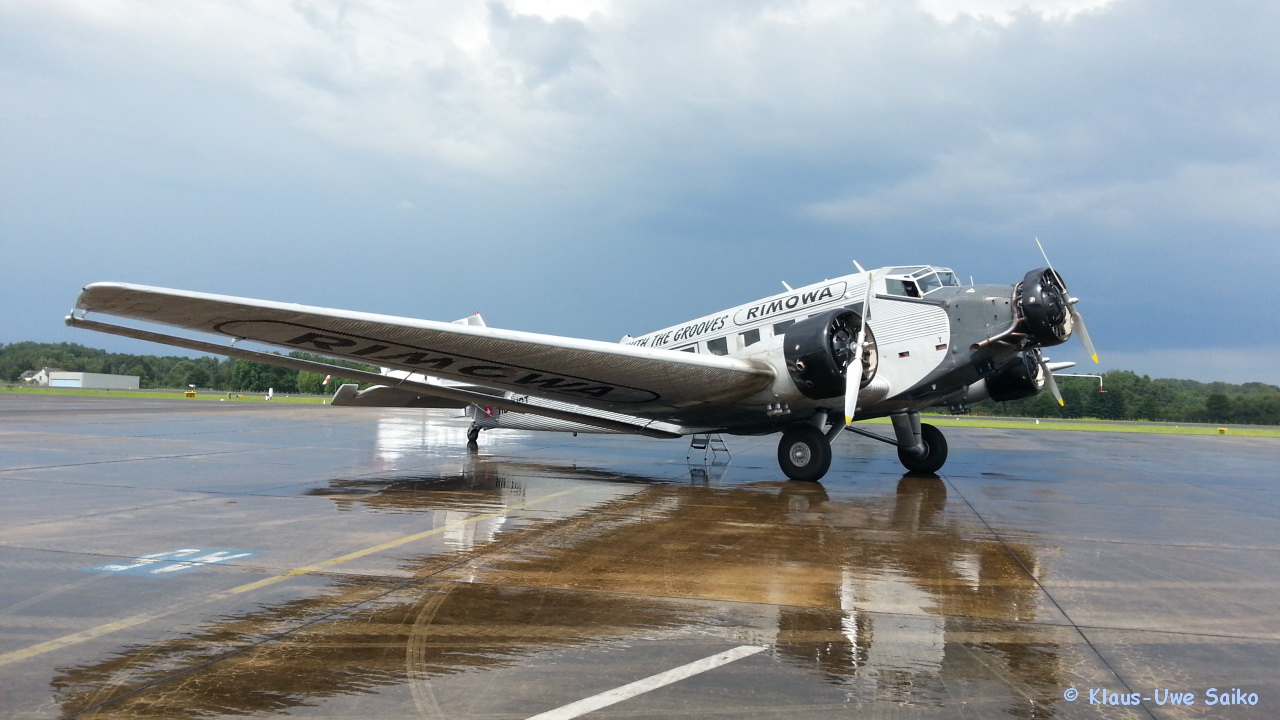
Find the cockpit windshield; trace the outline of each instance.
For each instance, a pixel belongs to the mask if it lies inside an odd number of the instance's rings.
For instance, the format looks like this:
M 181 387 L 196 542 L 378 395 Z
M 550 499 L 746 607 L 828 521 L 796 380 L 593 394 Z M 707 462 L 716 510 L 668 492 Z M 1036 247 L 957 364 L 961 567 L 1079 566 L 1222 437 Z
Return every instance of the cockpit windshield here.
M 936 274 L 931 273 L 918 278 L 918 282 L 920 289 L 923 294 L 927 294 L 941 287 L 941 284 L 936 275 Z
M 891 268 L 885 280 L 887 294 L 905 297 L 921 297 L 943 287 L 956 286 L 960 284 L 955 275 L 950 269 L 915 266 Z

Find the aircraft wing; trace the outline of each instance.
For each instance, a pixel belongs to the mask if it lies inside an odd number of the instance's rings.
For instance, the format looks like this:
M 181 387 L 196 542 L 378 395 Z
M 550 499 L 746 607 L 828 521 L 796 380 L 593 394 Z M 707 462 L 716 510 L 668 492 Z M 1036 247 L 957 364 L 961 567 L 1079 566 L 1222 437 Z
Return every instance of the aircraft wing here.
M 120 283 L 95 283 L 83 289 L 75 308 L 82 313 L 98 313 L 257 342 L 289 350 L 299 350 L 587 406 L 647 417 L 667 417 L 674 411 L 703 404 L 730 402 L 752 395 L 770 385 L 775 373 L 769 366 L 747 360 L 484 327 L 357 312 Z

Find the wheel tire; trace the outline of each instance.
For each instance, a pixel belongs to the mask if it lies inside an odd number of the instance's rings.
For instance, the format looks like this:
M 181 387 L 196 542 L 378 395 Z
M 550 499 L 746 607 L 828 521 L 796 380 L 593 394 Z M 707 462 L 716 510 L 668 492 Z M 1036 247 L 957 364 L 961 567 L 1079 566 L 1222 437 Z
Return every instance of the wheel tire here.
M 899 447 L 898 454 L 901 463 L 910 473 L 934 474 L 944 466 L 949 452 L 945 437 L 941 431 L 929 424 L 921 424 L 921 438 L 925 448 L 925 454 L 916 456 Z
M 832 458 L 831 446 L 824 434 L 812 425 L 802 424 L 790 427 L 783 433 L 778 449 L 778 462 L 783 472 L 792 480 L 815 482 L 821 479 L 829 469 Z

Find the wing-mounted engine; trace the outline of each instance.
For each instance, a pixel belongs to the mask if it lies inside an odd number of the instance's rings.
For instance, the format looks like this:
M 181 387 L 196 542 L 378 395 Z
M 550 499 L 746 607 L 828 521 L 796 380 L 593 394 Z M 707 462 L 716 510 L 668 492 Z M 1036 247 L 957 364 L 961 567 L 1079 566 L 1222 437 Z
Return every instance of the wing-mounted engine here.
M 819 314 L 793 324 L 784 331 L 783 346 L 786 368 L 794 385 L 805 396 L 814 400 L 842 396 L 846 391 L 846 369 L 853 359 L 858 335 L 862 327 L 862 317 L 852 310 L 841 308 Z M 873 333 L 868 325 L 861 358 L 862 372 L 861 387 L 865 387 L 874 378 L 878 364 L 878 354 Z
M 966 404 L 974 403 L 989 399 L 1001 402 L 1021 399 L 1037 395 L 1047 384 L 1047 371 L 1036 352 L 1023 351 L 1019 353 L 998 368 L 990 375 L 972 384 L 964 391 L 963 395 L 953 396 L 950 401 Z
M 985 379 L 986 392 L 991 399 L 1000 402 L 1022 399 L 1036 395 L 1044 388 L 1046 381 L 1044 369 L 1037 356 L 1028 352 L 1018 353 L 1015 358 L 999 368 L 995 374 Z
M 1056 271 L 1050 268 L 1038 268 L 1027 273 L 1017 289 L 1017 304 L 1022 320 L 1018 329 L 1040 348 L 1063 344 L 1071 335 L 1073 327 L 1073 315 L 1065 284 Z

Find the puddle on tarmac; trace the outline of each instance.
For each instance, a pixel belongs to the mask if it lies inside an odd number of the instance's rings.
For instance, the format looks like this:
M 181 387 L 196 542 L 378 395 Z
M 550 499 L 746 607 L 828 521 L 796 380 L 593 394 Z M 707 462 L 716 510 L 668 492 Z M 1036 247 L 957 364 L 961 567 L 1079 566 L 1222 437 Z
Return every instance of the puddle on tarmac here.
M 1007 696 L 1009 707 L 1023 707 L 1028 697 L 1051 701 L 1063 688 L 1063 642 L 1072 642 L 1070 628 L 1037 586 L 1038 547 L 1005 544 L 975 531 L 966 507 L 948 501 L 946 487 L 938 478 L 903 477 L 893 492 L 832 501 L 821 484 L 777 482 L 719 486 L 701 482 L 675 483 L 538 465 L 493 462 L 446 476 L 409 474 L 337 480 L 310 492 L 344 505 L 397 513 L 450 513 L 455 522 L 470 516 L 493 515 L 448 545 L 450 552 L 403 561 L 402 568 L 412 579 L 336 576 L 324 592 L 208 622 L 186 635 L 117 651 L 105 659 L 60 669 L 52 683 L 64 715 L 95 708 L 103 716 L 172 718 L 285 713 L 342 696 L 383 693 L 467 673 L 499 673 L 540 661 L 554 662 L 558 650 L 601 648 L 639 639 L 705 637 L 769 646 L 777 659 L 842 692 L 893 702 L 942 703 L 955 686 L 983 682 Z M 504 523 L 501 510 L 521 503 L 542 480 L 619 489 L 598 503 L 520 523 Z

